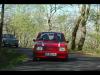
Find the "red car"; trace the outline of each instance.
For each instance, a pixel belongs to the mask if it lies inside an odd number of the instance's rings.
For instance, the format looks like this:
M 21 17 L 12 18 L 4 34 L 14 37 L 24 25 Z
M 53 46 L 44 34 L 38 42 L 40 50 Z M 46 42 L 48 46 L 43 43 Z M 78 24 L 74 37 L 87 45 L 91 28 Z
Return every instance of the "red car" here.
M 39 59 L 47 59 L 52 58 L 50 59 L 54 58 L 67 60 L 68 58 L 68 49 L 67 45 L 68 41 L 66 41 L 63 33 L 57 32 L 43 32 L 39 33 L 35 41 L 35 39 L 32 40 L 35 42 L 33 50 L 33 54 L 34 58 L 33 56 L 33 61 Z

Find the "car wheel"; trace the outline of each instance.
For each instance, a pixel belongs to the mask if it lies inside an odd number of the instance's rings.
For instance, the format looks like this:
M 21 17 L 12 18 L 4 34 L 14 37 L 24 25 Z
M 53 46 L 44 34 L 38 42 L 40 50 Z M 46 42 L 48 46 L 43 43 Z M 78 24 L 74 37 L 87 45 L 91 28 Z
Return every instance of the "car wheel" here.
M 33 61 L 37 61 L 37 59 L 33 54 Z
M 40 58 L 38 58 L 33 55 L 33 61 L 40 61 Z
M 9 45 L 7 47 L 11 48 L 13 46 Z
M 33 57 L 33 61 L 40 61 L 40 58 Z
M 65 62 L 68 61 L 68 58 L 64 58 L 66 59 L 63 59 L 61 60 Z
M 18 48 L 18 45 L 16 45 L 16 48 Z
M 35 55 L 33 51 L 32 58 L 33 56 L 32 61 L 37 61 L 37 57 L 36 59 Z
M 5 44 L 4 43 L 0 44 L 3 46 L 1 47 L 5 47 Z

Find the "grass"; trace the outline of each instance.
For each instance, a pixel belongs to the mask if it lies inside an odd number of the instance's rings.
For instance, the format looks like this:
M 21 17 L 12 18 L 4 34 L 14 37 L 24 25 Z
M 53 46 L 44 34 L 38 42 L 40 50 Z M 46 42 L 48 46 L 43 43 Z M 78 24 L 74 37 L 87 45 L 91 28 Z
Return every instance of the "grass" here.
M 10 67 L 10 68 L 15 66 L 16 65 L 24 61 L 26 61 L 24 60 L 28 57 L 26 55 L 17 53 L 17 49 L 13 48 L 2 48 L 0 51 L 0 69 L 4 69 L 5 67 L 5 69 Z
M 97 49 L 83 49 L 82 51 L 74 50 L 75 51 L 71 50 L 68 52 L 72 53 L 78 53 L 86 55 L 93 57 L 100 57 L 100 49 L 99 48 Z
M 87 55 L 95 57 L 93 56 L 97 57 L 100 57 L 100 49 L 94 49 L 96 50 L 92 49 L 94 50 L 90 49 L 92 50 L 83 50 L 82 53 Z

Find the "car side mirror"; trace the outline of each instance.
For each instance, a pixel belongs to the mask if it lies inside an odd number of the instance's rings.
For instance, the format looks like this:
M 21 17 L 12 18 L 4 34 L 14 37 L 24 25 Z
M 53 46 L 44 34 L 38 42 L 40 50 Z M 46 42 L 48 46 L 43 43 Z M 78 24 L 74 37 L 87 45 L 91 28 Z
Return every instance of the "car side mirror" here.
M 34 42 L 37 40 L 33 39 L 33 43 Z

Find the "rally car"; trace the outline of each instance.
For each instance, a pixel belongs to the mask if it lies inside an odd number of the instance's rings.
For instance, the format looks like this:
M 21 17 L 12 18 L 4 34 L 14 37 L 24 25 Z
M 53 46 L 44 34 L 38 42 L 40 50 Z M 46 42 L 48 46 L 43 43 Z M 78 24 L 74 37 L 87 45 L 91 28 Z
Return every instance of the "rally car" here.
M 60 59 L 67 60 L 68 58 L 68 41 L 66 41 L 63 33 L 59 32 L 40 32 L 37 37 L 36 39 L 33 39 L 34 43 L 33 48 L 33 61 L 35 61 L 41 59 L 51 59 L 55 58 L 56 59 Z

